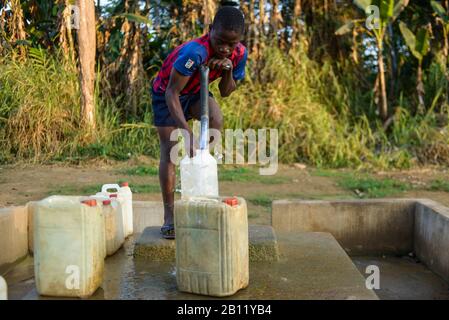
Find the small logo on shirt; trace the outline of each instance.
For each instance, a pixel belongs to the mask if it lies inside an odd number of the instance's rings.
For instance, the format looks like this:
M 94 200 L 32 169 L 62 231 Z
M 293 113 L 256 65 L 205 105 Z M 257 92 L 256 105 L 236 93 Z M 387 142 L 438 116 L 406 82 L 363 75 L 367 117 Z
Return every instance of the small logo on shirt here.
M 185 66 L 188 70 L 189 69 L 193 66 L 194 62 L 194 61 L 190 59 L 186 62 Z

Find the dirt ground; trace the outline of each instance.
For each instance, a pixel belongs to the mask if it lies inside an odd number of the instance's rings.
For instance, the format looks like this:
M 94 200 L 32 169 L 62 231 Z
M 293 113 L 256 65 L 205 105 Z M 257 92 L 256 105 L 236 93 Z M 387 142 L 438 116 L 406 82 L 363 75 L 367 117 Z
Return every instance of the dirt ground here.
M 128 181 L 131 187 L 136 186 L 153 186 L 150 190 L 144 188 L 133 194 L 135 200 L 161 200 L 161 193 L 157 190 L 159 183 L 157 175 L 128 175 L 124 170 L 137 167 L 157 168 L 157 161 L 143 157 L 126 162 L 98 161 L 87 162 L 81 165 L 64 165 L 60 164 L 50 165 L 10 165 L 0 166 L 0 207 L 19 205 L 24 205 L 29 201 L 40 200 L 51 194 L 77 194 L 84 195 L 81 190 L 88 190 L 92 194 L 96 186 L 107 183 L 115 183 L 119 181 Z M 270 203 L 272 199 L 298 198 L 307 199 L 354 199 L 358 197 L 354 191 L 343 188 L 338 185 L 334 175 L 326 176 L 316 175 L 316 168 L 304 168 L 300 165 L 281 165 L 275 177 L 280 181 L 273 183 L 257 181 L 220 181 L 220 195 L 240 195 L 248 200 L 249 222 L 255 224 L 271 224 Z M 389 178 L 411 184 L 418 188 L 392 195 L 391 198 L 429 198 L 449 206 L 449 192 L 441 191 L 429 191 L 426 187 L 430 182 L 437 179 L 449 182 L 449 173 L 447 169 L 435 168 L 426 168 L 417 170 L 370 173 L 373 178 Z M 333 171 L 334 172 L 348 172 L 348 170 Z

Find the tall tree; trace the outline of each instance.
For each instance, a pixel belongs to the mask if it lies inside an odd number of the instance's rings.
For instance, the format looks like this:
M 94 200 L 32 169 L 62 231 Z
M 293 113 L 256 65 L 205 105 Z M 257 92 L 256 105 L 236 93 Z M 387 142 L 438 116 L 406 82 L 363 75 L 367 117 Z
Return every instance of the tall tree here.
M 20 0 L 10 0 L 9 3 L 12 13 L 9 25 L 11 38 L 10 39 L 10 43 L 18 44 L 19 48 L 19 53 L 21 57 L 25 57 L 24 56 L 26 52 L 25 47 L 20 43 L 26 39 L 26 34 L 24 21 L 23 12 Z
M 423 72 L 422 63 L 424 58 L 428 53 L 430 48 L 429 47 L 430 33 L 429 26 L 423 27 L 420 28 L 416 36 L 413 33 L 407 26 L 404 22 L 400 22 L 400 29 L 406 43 L 410 50 L 412 54 L 418 61 L 417 79 L 417 83 L 416 87 L 419 101 L 418 108 L 418 113 L 422 114 L 425 110 L 425 106 L 424 97 L 425 92 L 423 80 Z
M 95 64 L 96 42 L 95 6 L 94 1 L 78 0 L 79 14 L 80 14 L 79 21 L 78 39 L 79 51 L 80 71 L 81 103 L 82 117 L 84 124 L 93 129 L 96 127 L 95 118 L 94 84 L 95 82 Z
M 336 32 L 337 35 L 341 35 L 350 31 L 355 27 L 361 28 L 360 23 L 365 21 L 365 24 L 371 23 L 370 29 L 362 29 L 369 35 L 375 38 L 377 47 L 378 81 L 380 88 L 381 103 L 379 105 L 379 113 L 382 120 L 387 122 L 388 118 L 388 99 L 386 87 L 385 67 L 384 58 L 384 39 L 389 25 L 397 19 L 399 15 L 409 3 L 409 0 L 354 0 L 355 4 L 366 13 L 368 20 L 353 20 L 340 27 Z

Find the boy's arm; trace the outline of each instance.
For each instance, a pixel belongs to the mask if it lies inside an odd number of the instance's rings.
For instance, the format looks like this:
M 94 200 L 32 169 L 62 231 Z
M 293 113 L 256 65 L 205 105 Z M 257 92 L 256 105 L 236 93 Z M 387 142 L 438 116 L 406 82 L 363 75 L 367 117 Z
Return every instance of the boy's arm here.
M 222 97 L 228 97 L 236 88 L 236 84 L 233 78 L 233 65 L 231 60 L 226 58 L 222 59 L 217 59 L 215 58 L 210 60 L 209 67 L 213 70 L 220 70 L 222 77 L 219 86 L 220 93 Z
M 226 69 L 222 71 L 222 78 L 219 84 L 219 87 L 220 93 L 222 97 L 226 97 L 230 96 L 231 93 L 236 90 L 236 83 L 233 78 L 233 72 L 232 63 L 228 64 L 231 66 L 230 69 Z
M 179 98 L 181 92 L 186 85 L 190 77 L 181 74 L 174 68 L 172 68 L 168 85 L 166 89 L 165 95 L 165 99 L 171 115 L 175 121 L 178 128 L 188 130 L 186 131 L 192 132 L 185 118 Z
M 221 60 L 217 60 L 213 59 L 210 63 L 212 69 L 218 69 L 222 70 L 222 79 L 219 84 L 220 93 L 222 97 L 226 97 L 230 95 L 237 87 L 236 82 L 244 79 L 245 75 L 245 68 L 248 56 L 248 52 L 245 47 L 243 56 L 237 64 L 235 68 L 233 68 L 233 64 L 231 60 L 226 58 Z M 225 68 L 226 65 L 229 68 Z
M 182 75 L 174 68 L 172 69 L 168 85 L 166 89 L 165 95 L 165 99 L 171 115 L 175 121 L 177 128 L 182 129 L 181 132 L 183 135 L 185 140 L 187 151 L 190 157 L 195 156 L 196 144 L 193 133 L 188 124 L 185 118 L 180 101 L 179 97 L 181 92 L 186 85 L 190 77 Z

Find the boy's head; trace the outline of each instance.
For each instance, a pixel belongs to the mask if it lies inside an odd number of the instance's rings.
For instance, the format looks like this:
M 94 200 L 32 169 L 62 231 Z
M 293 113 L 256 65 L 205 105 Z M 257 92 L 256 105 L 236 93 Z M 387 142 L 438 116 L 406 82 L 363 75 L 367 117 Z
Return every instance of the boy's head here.
M 240 41 L 244 33 L 245 28 L 244 15 L 239 9 L 231 6 L 222 6 L 217 12 L 211 26 L 210 37 L 211 44 L 216 56 L 220 58 L 226 58 L 230 57 L 235 48 Z

